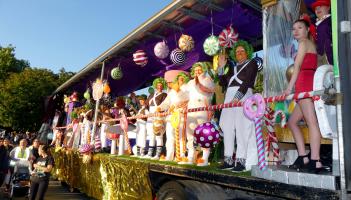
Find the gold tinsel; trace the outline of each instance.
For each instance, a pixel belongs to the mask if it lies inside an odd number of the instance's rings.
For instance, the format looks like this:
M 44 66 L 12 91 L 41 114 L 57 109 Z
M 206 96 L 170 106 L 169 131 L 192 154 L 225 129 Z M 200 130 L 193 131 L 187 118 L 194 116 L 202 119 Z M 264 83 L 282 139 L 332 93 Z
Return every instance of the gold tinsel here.
M 96 199 L 110 200 L 127 199 L 152 199 L 151 184 L 149 180 L 149 175 L 148 164 L 141 161 L 123 159 L 109 154 L 95 154 L 92 158 L 92 162 L 88 163 L 83 163 L 83 157 L 76 151 L 59 149 L 52 152 L 55 162 L 54 174 L 58 179 L 67 183 L 73 188 L 77 188 L 82 192 L 86 193 L 87 195 Z

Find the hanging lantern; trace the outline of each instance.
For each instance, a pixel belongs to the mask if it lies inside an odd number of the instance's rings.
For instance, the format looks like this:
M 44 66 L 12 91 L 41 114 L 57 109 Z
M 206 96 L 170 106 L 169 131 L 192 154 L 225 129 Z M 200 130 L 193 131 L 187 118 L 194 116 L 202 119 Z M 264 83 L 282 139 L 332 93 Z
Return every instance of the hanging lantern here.
M 191 51 L 194 47 L 194 41 L 192 37 L 193 36 L 182 34 L 180 38 L 179 39 L 178 43 L 180 50 L 184 51 L 182 52 L 187 52 Z
M 185 63 L 186 59 L 186 54 L 185 56 L 184 52 L 177 48 L 175 49 L 171 52 L 170 58 L 173 64 L 177 65 L 181 65 Z
M 88 88 L 83 95 L 85 99 L 89 100 L 91 96 L 90 95 Z
M 121 68 L 118 64 L 118 67 L 113 68 L 111 71 L 111 76 L 114 80 L 118 80 L 122 78 L 123 77 L 123 73 Z
M 221 33 L 219 35 L 219 45 L 223 47 L 230 48 L 238 41 L 239 34 L 238 33 L 235 29 L 234 30 L 230 24 L 227 28 L 223 29 Z
M 96 101 L 100 99 L 102 97 L 103 93 L 104 86 L 103 82 L 99 79 L 97 79 L 93 84 L 93 99 Z
M 110 92 L 111 91 L 109 86 L 107 82 L 104 84 L 103 91 L 105 94 L 109 94 Z
M 203 45 L 204 51 L 207 55 L 212 56 L 216 54 L 217 54 L 217 53 L 220 49 L 219 41 L 217 36 L 212 35 L 206 39 Z
M 148 61 L 148 58 L 146 54 L 143 50 L 140 50 L 136 51 L 133 55 L 133 61 L 138 65 L 142 67 L 146 65 Z
M 154 49 L 154 53 L 157 58 L 161 59 L 165 59 L 169 54 L 169 47 L 167 45 L 165 41 L 161 41 L 163 42 L 159 42 L 155 45 Z

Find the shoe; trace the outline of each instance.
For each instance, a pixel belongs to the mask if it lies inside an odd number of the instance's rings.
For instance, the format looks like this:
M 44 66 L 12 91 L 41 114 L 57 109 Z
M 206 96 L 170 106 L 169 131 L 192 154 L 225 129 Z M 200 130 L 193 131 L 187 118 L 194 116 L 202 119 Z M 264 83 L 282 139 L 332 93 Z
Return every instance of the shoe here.
M 197 161 L 197 166 L 204 167 L 204 166 L 208 166 L 209 165 L 208 160 L 204 160 L 203 158 L 199 158 Z
M 304 158 L 308 158 L 310 161 L 310 154 L 306 154 L 308 155 L 298 156 L 297 158 L 294 162 L 293 164 L 288 166 L 289 169 L 294 169 L 298 171 L 300 171 L 307 168 L 309 163 L 308 161 L 308 163 L 304 163 Z
M 307 165 L 307 172 L 315 174 L 318 174 L 323 171 L 327 171 L 327 169 L 325 169 L 323 165 L 322 166 L 322 167 L 317 168 L 317 163 L 320 162 L 322 164 L 321 162 L 320 159 L 316 160 L 314 160 L 310 159 L 309 163 Z
M 242 172 L 246 171 L 246 167 L 242 164 L 241 163 L 236 161 L 235 164 L 236 165 L 232 168 L 232 172 Z
M 224 158 L 224 162 L 221 166 L 217 167 L 222 170 L 231 170 L 234 166 L 234 160 L 230 157 L 226 157 Z
M 181 160 L 183 161 L 178 162 L 178 164 L 183 165 L 190 165 L 195 164 L 193 162 L 193 158 L 188 158 L 186 157 Z

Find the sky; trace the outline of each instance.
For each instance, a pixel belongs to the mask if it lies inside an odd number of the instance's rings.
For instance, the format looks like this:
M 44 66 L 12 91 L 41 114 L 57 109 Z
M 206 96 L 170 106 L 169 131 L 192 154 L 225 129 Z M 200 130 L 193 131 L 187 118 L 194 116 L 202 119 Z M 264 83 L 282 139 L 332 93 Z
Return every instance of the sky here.
M 56 74 L 63 66 L 66 71 L 77 72 L 144 22 L 161 10 L 171 2 L 171 0 L 0 0 L 0 46 L 6 47 L 10 44 L 15 47 L 16 58 L 29 61 L 31 67 L 51 69 Z

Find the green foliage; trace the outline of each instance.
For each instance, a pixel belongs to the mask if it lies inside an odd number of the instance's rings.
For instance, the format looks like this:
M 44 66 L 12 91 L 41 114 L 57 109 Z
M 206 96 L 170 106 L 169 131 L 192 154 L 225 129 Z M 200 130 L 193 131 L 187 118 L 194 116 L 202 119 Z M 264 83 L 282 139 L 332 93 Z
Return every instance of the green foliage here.
M 11 46 L 5 47 L 1 47 L 0 45 L 0 83 L 5 79 L 11 74 L 14 73 L 18 73 L 29 67 L 29 62 L 24 60 L 19 60 L 15 58 L 15 47 Z
M 261 93 L 262 95 L 263 89 L 263 73 L 262 71 L 258 73 L 257 76 L 253 91 L 255 93 Z
M 48 96 L 52 94 L 56 88 L 74 75 L 72 72 L 66 72 L 64 68 L 61 69 L 58 74 L 54 74 L 51 70 L 31 68 L 30 69 L 29 62 L 22 60 L 15 59 L 15 48 L 11 46 L 4 48 L 0 46 L 0 126 L 11 128 L 15 130 L 22 130 L 37 131 L 39 128 L 44 115 L 44 102 Z

